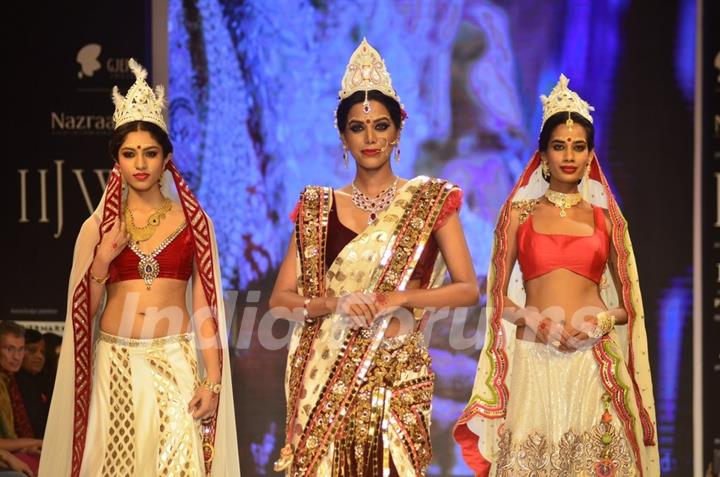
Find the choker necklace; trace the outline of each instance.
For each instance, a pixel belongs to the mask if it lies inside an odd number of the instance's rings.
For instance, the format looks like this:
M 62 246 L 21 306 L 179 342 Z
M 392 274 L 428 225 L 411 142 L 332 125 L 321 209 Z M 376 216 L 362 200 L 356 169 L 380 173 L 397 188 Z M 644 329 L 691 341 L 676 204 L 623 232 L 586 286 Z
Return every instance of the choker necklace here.
M 582 195 L 579 193 L 573 193 L 569 194 L 557 192 L 550 189 L 547 189 L 544 195 L 550 203 L 560 208 L 560 217 L 566 217 L 566 209 L 574 206 L 578 204 L 582 201 Z
M 373 198 L 368 196 L 357 188 L 354 181 L 352 183 L 352 201 L 355 206 L 369 213 L 368 224 L 373 224 L 377 219 L 378 213 L 387 209 L 390 205 L 396 193 L 398 180 L 396 176 L 394 181 L 389 187 Z
M 166 213 L 170 211 L 172 206 L 170 199 L 164 197 L 161 205 L 155 212 L 150 215 L 145 226 L 139 227 L 135 225 L 134 218 L 132 210 L 125 205 L 124 210 L 124 216 L 127 230 L 130 236 L 132 242 L 138 243 L 150 239 L 160 223 L 165 217 Z

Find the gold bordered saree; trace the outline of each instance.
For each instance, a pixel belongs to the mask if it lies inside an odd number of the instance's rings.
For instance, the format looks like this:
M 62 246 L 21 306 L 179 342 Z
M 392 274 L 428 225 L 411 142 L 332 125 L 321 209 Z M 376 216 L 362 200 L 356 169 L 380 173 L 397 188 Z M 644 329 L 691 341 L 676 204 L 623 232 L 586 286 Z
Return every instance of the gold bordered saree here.
M 635 260 L 627 223 L 620 210 L 597 160 L 593 160 L 589 177 L 580 184 L 584 200 L 606 211 L 612 224 L 611 246 L 617 254 L 617 265 L 620 281 L 616 290 L 609 268 L 605 269 L 601 296 L 609 310 L 622 302 L 628 313 L 628 324 L 617 327 L 594 344 L 591 350 L 595 377 L 604 391 L 609 417 L 616 416 L 610 422 L 618 422 L 617 431 L 630 449 L 634 475 L 653 477 L 660 475 L 656 437 L 655 413 L 642 302 Z M 508 459 L 503 450 L 508 436 L 505 429 L 510 399 L 528 400 L 533 397 L 510 395 L 511 381 L 514 376 L 513 358 L 516 352 L 515 326 L 503 319 L 504 278 L 510 274 L 508 296 L 521 307 L 525 302 L 521 273 L 518 266 L 511 270 L 506 270 L 507 236 L 511 208 L 521 209 L 520 220 L 527 216 L 533 202 L 542 197 L 548 185 L 541 175 L 540 156 L 537 152 L 529 163 L 502 209 L 495 229 L 494 244 L 487 282 L 487 322 L 485 340 L 479 361 L 471 399 L 452 433 L 460 446 L 466 463 L 480 476 L 495 475 Z M 606 452 L 590 466 L 585 466 L 584 471 L 564 471 L 548 450 L 537 453 L 544 457 L 527 466 L 522 475 L 614 475 L 622 473 L 617 458 Z M 562 460 L 566 467 L 576 467 L 587 447 L 596 443 L 573 445 Z M 600 433 L 598 447 L 608 450 L 616 439 L 604 439 Z M 536 444 L 546 442 L 534 437 Z
M 394 338 L 384 337 L 391 317 L 379 318 L 371 328 L 353 331 L 339 314 L 331 314 L 310 325 L 301 325 L 296 328 L 291 339 L 286 375 L 287 417 L 287 444 L 283 452 L 287 476 L 338 476 L 389 475 L 391 466 L 402 476 L 425 475 L 431 456 L 429 429 L 431 401 L 434 379 L 428 354 L 421 335 L 417 331 Z M 301 196 L 301 207 L 296 223 L 297 264 L 299 294 L 311 297 L 336 296 L 355 291 L 386 292 L 404 289 L 431 234 L 444 202 L 455 187 L 443 180 L 416 177 L 400 188 L 391 206 L 342 250 L 329 269 L 325 271 L 325 248 L 332 190 L 324 187 L 307 187 Z M 429 287 L 440 286 L 446 271 L 442 258 L 438 253 Z M 422 318 L 422 310 L 416 310 L 415 317 Z

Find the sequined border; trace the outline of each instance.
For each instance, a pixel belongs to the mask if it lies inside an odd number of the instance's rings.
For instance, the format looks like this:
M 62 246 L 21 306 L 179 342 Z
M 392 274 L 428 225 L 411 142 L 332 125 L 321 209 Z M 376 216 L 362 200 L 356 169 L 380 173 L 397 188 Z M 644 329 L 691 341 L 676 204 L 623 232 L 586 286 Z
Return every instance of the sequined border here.
M 622 357 L 614 354 L 612 350 L 613 342 L 610 336 L 606 335 L 592 347 L 595 359 L 599 365 L 601 378 L 606 389 L 610 394 L 612 398 L 614 408 L 623 425 L 626 437 L 632 448 L 639 474 L 642 477 L 643 473 L 643 469 L 639 446 L 635 435 L 634 428 L 635 419 L 630 410 L 627 401 L 629 391 L 629 387 L 620 382 L 617 378 L 618 373 L 617 369 L 624 364 Z
M 430 411 L 432 394 L 434 386 L 434 373 L 427 375 L 405 383 L 393 390 L 393 398 L 391 405 L 392 423 L 400 430 L 399 437 L 412 463 L 417 475 L 421 475 L 429 467 L 432 456 L 429 431 L 429 424 L 422 410 Z M 404 407 L 405 396 L 414 401 L 417 394 L 421 394 L 421 399 L 417 400 L 406 411 Z M 412 427 L 405 424 L 406 415 L 409 410 L 414 419 Z M 419 455 L 418 451 L 424 445 L 427 450 L 423 455 Z
M 327 237 L 327 229 L 331 190 L 325 187 L 309 186 L 303 192 L 300 197 L 301 207 L 295 227 L 296 241 L 301 271 L 300 291 L 304 296 L 315 297 L 324 296 L 325 248 Z M 321 325 L 321 320 L 316 320 L 315 324 L 303 326 L 298 346 L 293 355 L 289 358 L 292 365 L 288 382 L 289 395 L 287 401 L 286 426 L 286 439 L 290 444 L 293 434 L 293 428 L 299 405 L 300 392 L 310 354 Z
M 320 396 L 311 412 L 310 417 L 297 446 L 291 474 L 297 477 L 310 475 L 327 449 L 335 432 L 341 427 L 349 405 L 355 397 L 359 386 L 372 363 L 372 358 L 380 343 L 387 327 L 387 320 L 383 320 L 376 328 L 350 333 L 341 347 L 339 355 L 330 372 L 330 377 L 321 390 Z M 416 188 L 408 205 L 398 223 L 394 240 L 384 256 L 373 280 L 375 291 L 393 291 L 406 284 L 418 259 L 417 249 L 425 244 L 430 235 L 443 203 L 452 189 L 451 185 L 445 181 L 436 179 L 425 179 L 424 183 Z

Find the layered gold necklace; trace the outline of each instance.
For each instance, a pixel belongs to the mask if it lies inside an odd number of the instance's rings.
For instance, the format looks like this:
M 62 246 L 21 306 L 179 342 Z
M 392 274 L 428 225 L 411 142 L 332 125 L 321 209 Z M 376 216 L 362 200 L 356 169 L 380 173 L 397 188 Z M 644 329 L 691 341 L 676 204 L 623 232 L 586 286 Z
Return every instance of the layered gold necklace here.
M 582 195 L 579 193 L 573 193 L 569 194 L 557 192 L 550 189 L 547 189 L 544 195 L 550 203 L 560 208 L 560 217 L 566 217 L 566 209 L 574 206 L 578 204 L 582 201 Z
M 140 227 L 136 226 L 132 210 L 125 205 L 124 210 L 124 216 L 127 230 L 133 243 L 138 243 L 147 240 L 152 237 L 161 221 L 165 218 L 167 212 L 171 211 L 172 203 L 169 198 L 163 198 L 163 202 L 157 210 L 150 215 L 145 226 Z

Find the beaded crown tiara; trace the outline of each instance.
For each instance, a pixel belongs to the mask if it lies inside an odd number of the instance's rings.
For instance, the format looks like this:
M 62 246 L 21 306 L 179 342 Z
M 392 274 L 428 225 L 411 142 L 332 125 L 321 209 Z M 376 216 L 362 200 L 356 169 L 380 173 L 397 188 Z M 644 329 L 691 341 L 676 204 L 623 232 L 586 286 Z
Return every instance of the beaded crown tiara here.
M 594 111 L 594 107 L 580 97 L 576 92 L 568 88 L 569 79 L 563 74 L 561 74 L 557 83 L 552 90 L 549 96 L 541 95 L 540 97 L 543 107 L 543 113 L 542 124 L 544 125 L 548 118 L 559 112 L 576 112 L 592 123 L 594 121 L 589 111 Z
M 340 101 L 359 91 L 377 90 L 401 103 L 400 98 L 393 87 L 390 75 L 385 65 L 384 61 L 377 50 L 371 46 L 365 38 L 364 38 L 352 55 L 348 63 L 342 82 L 342 88 L 339 92 Z
M 115 111 L 113 115 L 114 126 L 116 129 L 123 124 L 134 121 L 142 120 L 155 124 L 167 133 L 167 127 L 163 115 L 165 104 L 165 93 L 162 85 L 157 85 L 154 90 L 146 83 L 147 71 L 131 57 L 128 64 L 136 79 L 134 84 L 128 90 L 127 94 L 123 97 L 117 86 L 113 87 L 112 95 L 115 106 Z

